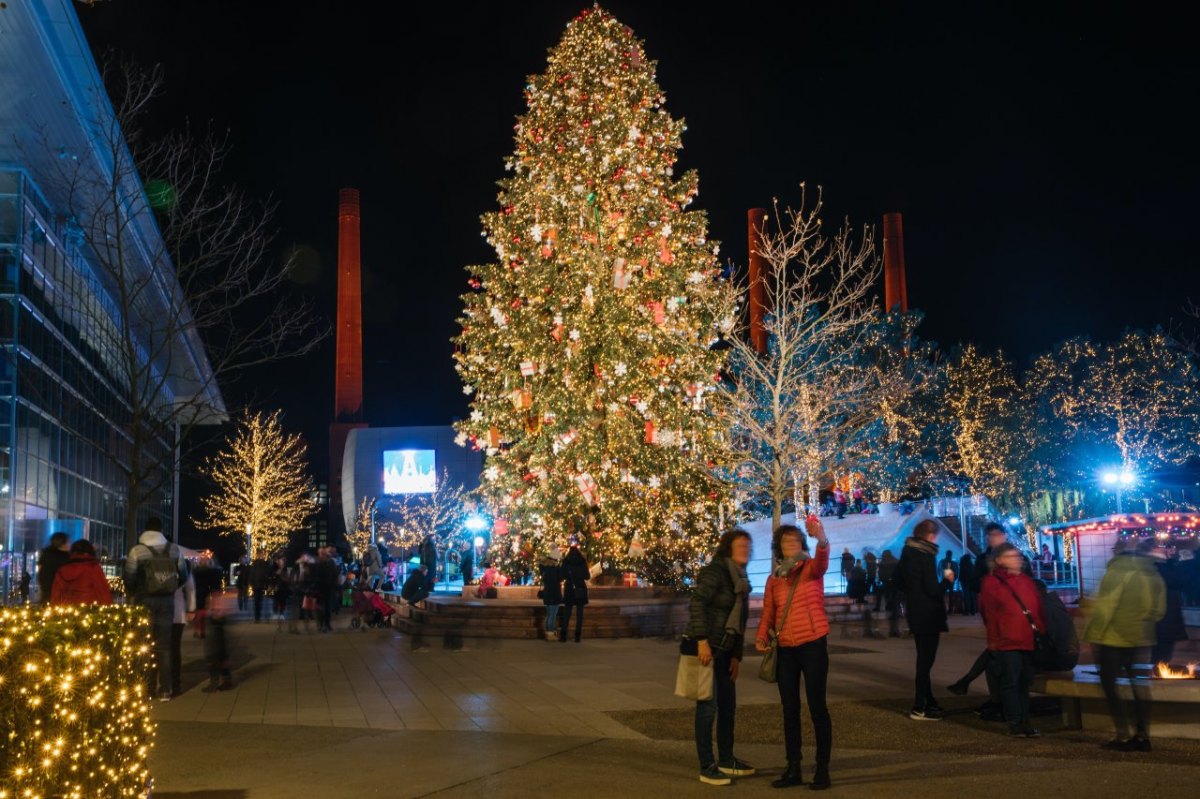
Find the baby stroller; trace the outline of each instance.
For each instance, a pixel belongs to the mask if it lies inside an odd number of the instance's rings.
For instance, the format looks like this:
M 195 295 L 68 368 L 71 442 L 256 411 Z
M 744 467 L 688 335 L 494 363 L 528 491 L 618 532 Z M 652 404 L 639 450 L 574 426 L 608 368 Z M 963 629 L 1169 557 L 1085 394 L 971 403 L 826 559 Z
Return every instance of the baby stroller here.
M 388 627 L 395 610 L 375 592 L 357 585 L 352 592 L 352 609 L 355 614 L 351 620 L 351 629 L 361 629 L 365 632 L 368 627 L 373 628 Z

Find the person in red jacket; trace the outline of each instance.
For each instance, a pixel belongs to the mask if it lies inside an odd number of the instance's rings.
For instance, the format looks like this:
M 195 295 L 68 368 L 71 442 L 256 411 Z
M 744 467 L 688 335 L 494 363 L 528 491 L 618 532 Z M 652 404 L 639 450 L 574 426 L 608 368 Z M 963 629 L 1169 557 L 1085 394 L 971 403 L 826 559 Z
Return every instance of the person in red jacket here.
M 69 560 L 57 570 L 51 590 L 50 605 L 112 604 L 112 598 L 106 576 L 95 554 L 95 550 L 90 542 L 81 538 L 72 544 L 69 551 Z
M 1010 735 L 1029 738 L 1039 737 L 1040 733 L 1031 725 L 1029 715 L 1030 698 L 1029 693 L 1034 674 L 1035 626 L 1038 633 L 1046 630 L 1042 599 L 1033 579 L 1023 573 L 1024 561 L 1020 552 L 1013 544 L 1004 543 L 993 552 L 994 569 L 982 582 L 979 600 L 979 611 L 985 623 L 989 650 L 992 654 L 994 667 L 998 669 L 1003 708 Z
M 777 788 L 803 784 L 801 766 L 800 682 L 802 675 L 816 738 L 816 768 L 810 788 L 818 791 L 831 786 L 828 770 L 832 739 L 832 724 L 826 701 L 829 660 L 827 641 L 829 626 L 824 603 L 824 578 L 829 562 L 829 545 L 822 523 L 811 514 L 805 523 L 808 533 L 818 541 L 815 553 L 810 554 L 804 533 L 795 526 L 783 525 L 774 531 L 772 546 L 774 567 L 764 589 L 763 609 L 755 647 L 761 652 L 768 652 L 770 635 L 774 633 L 778 640 L 777 663 L 777 684 L 782 703 L 787 769 L 772 785 Z

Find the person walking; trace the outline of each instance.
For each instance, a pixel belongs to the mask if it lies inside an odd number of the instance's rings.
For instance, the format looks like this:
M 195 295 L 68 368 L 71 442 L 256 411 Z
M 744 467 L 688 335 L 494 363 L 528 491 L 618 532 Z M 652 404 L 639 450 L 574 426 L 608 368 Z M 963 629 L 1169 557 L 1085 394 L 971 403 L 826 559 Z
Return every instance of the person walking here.
M 93 545 L 85 539 L 74 541 L 69 550 L 69 560 L 57 569 L 49 598 L 49 604 L 55 605 L 112 604 L 112 597 L 106 576 L 96 556 Z
M 1084 634 L 1085 640 L 1094 645 L 1100 679 L 1113 723 L 1115 735 L 1103 748 L 1120 751 L 1151 751 L 1149 722 L 1151 700 L 1146 677 L 1135 671 L 1139 651 L 1155 644 L 1155 626 L 1166 610 L 1166 590 L 1164 582 L 1150 559 L 1143 554 L 1154 546 L 1152 540 L 1134 550 L 1124 549 L 1110 561 L 1090 611 Z M 1130 735 L 1130 706 L 1119 694 L 1116 684 L 1118 676 L 1128 677 L 1132 690 L 1132 715 L 1136 730 Z
M 1022 572 L 1021 552 L 1014 546 L 1005 542 L 993 552 L 994 567 L 990 575 L 984 578 L 980 595 L 980 607 L 987 633 L 987 647 L 997 668 L 1004 714 L 1010 736 L 1035 738 L 1041 735 L 1030 723 L 1030 689 L 1035 671 L 1033 656 L 1036 634 L 1045 635 L 1048 629 L 1043 608 L 1042 598 L 1032 578 Z
M 149 518 L 137 543 L 128 553 L 123 570 L 126 584 L 131 599 L 147 609 L 151 623 L 151 633 L 156 659 L 155 675 L 157 695 L 160 701 L 169 701 L 172 697 L 171 675 L 173 667 L 171 640 L 175 606 L 174 592 L 187 580 L 188 569 L 186 561 L 178 547 L 168 541 L 162 533 L 162 522 L 156 518 Z
M 559 609 L 563 601 L 562 582 L 562 569 L 560 565 L 561 554 L 557 546 L 553 546 L 546 555 L 541 558 L 539 569 L 542 587 L 538 595 L 542 600 L 546 610 L 544 629 L 545 640 L 552 641 L 557 639 L 557 625 Z
M 988 668 L 992 663 L 992 652 L 985 648 L 976 659 L 966 674 L 947 688 L 954 695 L 964 696 L 968 693 L 970 684 L 981 675 L 985 675 L 987 681 L 989 698 L 975 710 L 976 714 L 985 721 L 1003 721 L 1002 701 L 996 670 Z M 995 522 L 990 522 L 984 526 L 984 535 L 987 546 L 983 554 L 976 558 L 972 572 L 962 572 L 960 576 L 965 589 L 979 595 L 983 581 L 990 572 L 992 564 L 992 556 L 996 549 L 1007 542 L 1008 533 L 1003 526 Z M 1031 575 L 1032 571 L 1026 568 L 1026 573 Z
M 291 587 L 285 557 L 279 556 L 273 561 L 272 596 L 272 608 L 277 624 L 277 631 L 282 631 L 284 621 L 287 615 L 288 606 Z
M 182 694 L 182 640 L 189 614 L 194 614 L 196 607 L 196 595 L 194 575 L 190 572 L 186 579 L 175 592 L 173 598 L 173 613 L 171 633 L 171 694 L 173 698 Z
M 976 616 L 978 595 L 969 585 L 970 581 L 969 577 L 974 571 L 974 564 L 970 551 L 965 551 L 958 563 L 959 582 L 962 596 L 962 615 Z
M 198 558 L 192 571 L 194 595 L 193 637 L 202 639 L 206 637 L 207 627 L 207 614 L 209 597 L 220 590 L 223 572 L 218 563 L 212 558 L 203 556 Z
M 22 604 L 28 604 L 30 597 L 31 576 L 27 570 L 23 570 L 19 585 L 19 591 Z
M 942 586 L 937 571 L 937 547 L 935 543 L 938 532 L 937 524 L 930 518 L 917 523 L 913 536 L 906 540 L 897 568 L 896 578 L 905 594 L 906 618 L 916 646 L 915 697 L 910 718 L 923 721 L 937 721 L 943 718 L 944 712 L 932 694 L 931 673 L 936 657 L 941 633 L 948 631 Z
M 236 573 L 234 577 L 237 591 L 237 608 L 239 612 L 244 612 L 249 608 L 250 578 L 250 561 L 247 556 L 234 567 Z
M 837 519 L 843 519 L 847 511 L 847 500 L 845 492 L 840 487 L 834 489 L 833 498 L 836 509 Z
M 589 603 L 588 588 L 587 583 L 590 578 L 589 566 L 577 543 L 573 543 L 562 563 L 561 574 L 563 581 L 563 607 L 560 611 L 560 627 L 559 638 L 560 642 L 566 642 L 568 635 L 572 608 L 575 614 L 575 626 L 574 641 L 579 644 L 581 639 L 585 606 Z
M 756 650 L 768 652 L 772 633 L 777 641 L 776 678 L 782 706 L 787 769 L 771 787 L 782 788 L 803 784 L 800 686 L 802 677 L 816 739 L 815 768 L 810 789 L 827 789 L 831 784 L 828 770 L 832 743 L 832 724 L 826 698 L 829 664 L 828 640 L 829 626 L 824 603 L 824 578 L 829 562 L 829 545 L 822 523 L 812 515 L 804 522 L 809 535 L 817 540 L 816 552 L 811 554 L 805 535 L 795 526 L 783 525 L 775 530 L 772 540 L 773 567 L 764 589 L 762 617 L 758 629 Z
M 713 667 L 713 689 L 711 699 L 696 702 L 695 721 L 695 740 L 700 768 L 699 778 L 702 783 L 713 785 L 729 785 L 733 777 L 752 776 L 755 768 L 733 756 L 736 704 L 736 682 L 744 650 L 744 633 L 748 617 L 750 585 L 746 572 L 751 553 L 752 541 L 750 534 L 738 528 L 724 533 L 710 562 L 697 573 L 689 606 L 689 620 L 683 635 L 696 643 L 700 664 Z M 716 724 L 717 756 L 713 755 L 713 733 Z
M 253 614 L 255 623 L 261 623 L 263 619 L 263 611 L 269 588 L 271 576 L 270 562 L 261 554 L 251 562 L 249 569 L 250 584 L 252 593 L 252 602 Z
M 62 532 L 56 532 L 51 535 L 49 544 L 39 551 L 37 565 L 38 601 L 43 604 L 49 604 L 57 570 L 68 562 L 70 558 L 67 533 Z
M 315 565 L 314 583 L 317 594 L 317 609 L 319 613 L 318 626 L 318 632 L 328 633 L 332 631 L 331 620 L 334 602 L 340 601 L 337 589 L 339 570 L 333 557 L 332 547 L 323 547 L 318 552 L 318 559 Z

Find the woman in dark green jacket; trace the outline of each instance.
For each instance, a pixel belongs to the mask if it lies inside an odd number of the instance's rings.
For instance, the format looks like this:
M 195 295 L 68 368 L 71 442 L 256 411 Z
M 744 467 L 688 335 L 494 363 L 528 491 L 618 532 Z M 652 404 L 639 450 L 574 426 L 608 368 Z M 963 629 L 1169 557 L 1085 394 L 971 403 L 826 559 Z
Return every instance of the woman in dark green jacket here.
M 751 552 L 751 537 L 745 530 L 735 529 L 723 534 L 711 562 L 698 572 L 691 599 L 689 622 L 685 631 L 686 638 L 696 642 L 697 654 L 702 665 L 713 664 L 713 696 L 708 700 L 697 702 L 695 721 L 696 745 L 700 763 L 700 781 L 707 784 L 728 785 L 734 776 L 751 776 L 756 769 L 733 756 L 736 697 L 735 684 L 743 654 L 743 642 L 748 613 L 750 586 L 746 571 Z M 712 742 L 714 721 L 716 726 L 718 756 L 714 759 Z

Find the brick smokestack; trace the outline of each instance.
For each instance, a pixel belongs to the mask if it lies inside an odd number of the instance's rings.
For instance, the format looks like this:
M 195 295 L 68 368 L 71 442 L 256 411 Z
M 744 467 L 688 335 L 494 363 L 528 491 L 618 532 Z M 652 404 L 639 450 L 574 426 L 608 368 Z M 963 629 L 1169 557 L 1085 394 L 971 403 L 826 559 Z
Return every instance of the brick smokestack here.
M 360 250 L 360 198 L 358 189 L 342 189 L 339 194 L 338 225 L 338 264 L 335 397 L 335 422 L 362 422 L 363 416 L 362 296 Z
M 760 245 L 766 219 L 766 209 L 756 208 L 748 210 L 748 268 L 749 290 L 749 322 L 751 343 L 757 353 L 762 354 L 768 350 L 764 322 L 766 307 L 765 263 L 760 253 Z
M 885 310 L 889 312 L 897 310 L 905 314 L 908 309 L 902 223 L 902 215 L 897 212 L 883 214 L 883 235 L 885 294 Z
M 334 421 L 329 430 L 330 455 L 329 518 L 330 544 L 343 539 L 349 523 L 345 516 L 346 512 L 354 513 L 356 505 L 343 503 L 342 490 L 343 462 L 348 436 L 353 429 L 366 427 L 363 414 L 362 287 L 360 249 L 360 195 L 357 189 L 346 188 L 339 191 L 338 224 L 338 258 Z

